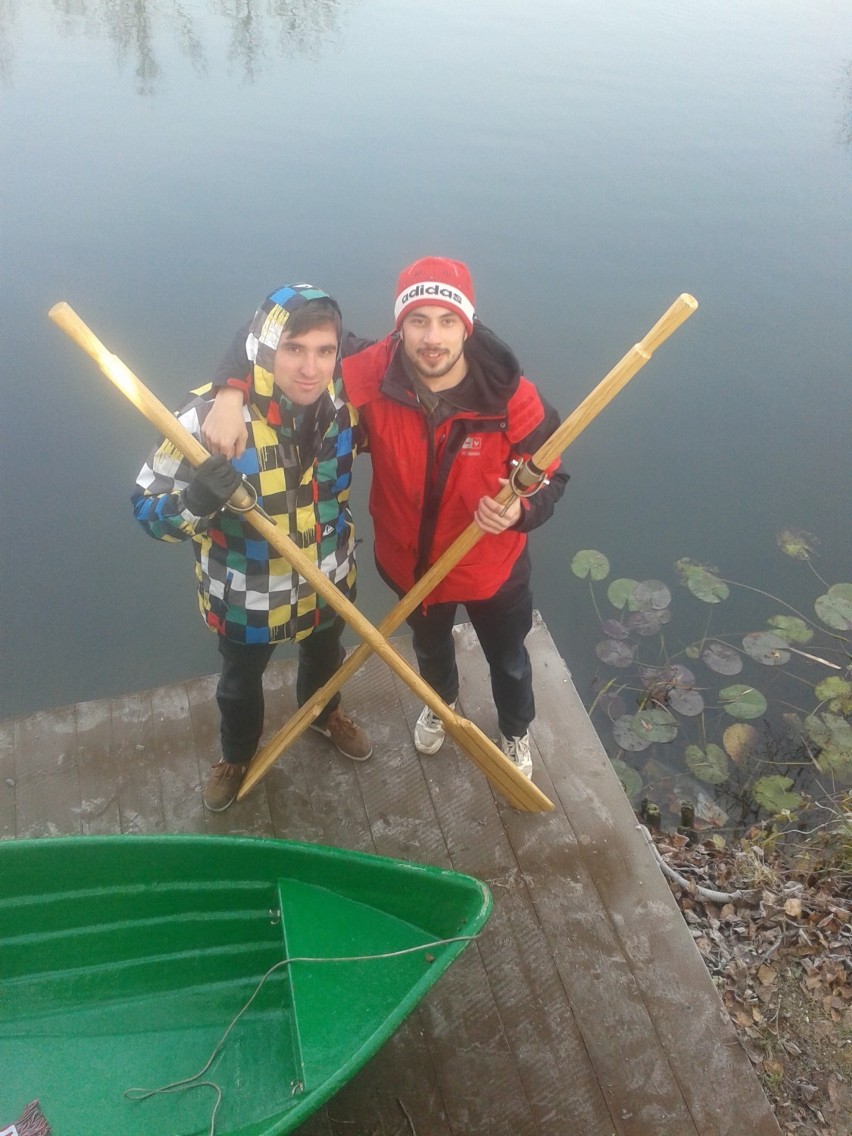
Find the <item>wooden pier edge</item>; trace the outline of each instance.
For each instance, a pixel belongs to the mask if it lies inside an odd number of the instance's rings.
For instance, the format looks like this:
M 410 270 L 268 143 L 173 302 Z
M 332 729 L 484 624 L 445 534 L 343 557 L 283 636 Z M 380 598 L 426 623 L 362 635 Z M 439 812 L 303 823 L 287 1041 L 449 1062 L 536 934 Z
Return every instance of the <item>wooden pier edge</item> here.
M 781 1131 L 686 925 L 547 628 L 538 616 L 527 642 L 534 666 L 537 715 L 532 731 L 536 783 L 557 805 L 552 814 L 529 814 L 510 808 L 449 740 L 434 757 L 418 757 L 411 736 L 420 706 L 410 688 L 374 657 L 344 687 L 344 703 L 374 739 L 375 755 L 366 764 L 349 762 L 308 730 L 246 799 L 220 815 L 204 812 L 199 786 L 209 765 L 218 759 L 215 675 L 148 691 L 66 706 L 0 722 L 0 839 L 73 834 L 175 832 L 233 833 L 314 841 L 448 866 L 477 875 L 491 886 L 495 911 L 480 940 L 462 956 L 385 1048 L 299 1132 L 298 1136 L 337 1136 L 341 1132 L 406 1132 L 450 1136 L 778 1136 Z M 463 712 L 491 737 L 497 736 L 487 668 L 469 624 L 456 627 Z M 270 733 L 293 712 L 294 658 L 282 654 L 266 673 L 267 722 Z M 411 659 L 408 637 L 399 638 L 398 650 Z

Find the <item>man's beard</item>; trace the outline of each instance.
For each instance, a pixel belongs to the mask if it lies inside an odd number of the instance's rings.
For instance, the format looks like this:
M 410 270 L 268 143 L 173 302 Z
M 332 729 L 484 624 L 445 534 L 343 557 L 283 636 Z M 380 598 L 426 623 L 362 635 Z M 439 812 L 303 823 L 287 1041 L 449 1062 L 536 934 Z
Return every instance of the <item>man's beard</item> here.
M 450 372 L 455 367 L 462 355 L 462 350 L 454 355 L 450 352 L 445 353 L 432 364 L 420 357 L 419 353 L 415 352 L 414 357 L 408 356 L 409 361 L 419 375 L 425 379 L 433 379 L 442 378 Z

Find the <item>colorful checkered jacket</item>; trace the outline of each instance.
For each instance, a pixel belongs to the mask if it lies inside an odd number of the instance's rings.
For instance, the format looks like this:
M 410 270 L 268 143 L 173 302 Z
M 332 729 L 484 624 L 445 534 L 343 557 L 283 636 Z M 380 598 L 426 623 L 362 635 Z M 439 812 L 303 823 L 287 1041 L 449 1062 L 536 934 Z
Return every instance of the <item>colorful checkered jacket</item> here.
M 166 541 L 193 541 L 200 611 L 210 627 L 230 640 L 248 644 L 299 640 L 333 621 L 335 612 L 239 515 L 226 510 L 202 519 L 185 509 L 183 494 L 191 478 L 191 467 L 169 442 L 163 442 L 149 457 L 139 475 L 132 499 L 134 514 L 151 537 Z M 352 465 L 356 452 L 357 412 L 342 396 L 341 379 L 336 378 L 317 403 L 312 450 L 314 459 L 301 468 L 298 441 L 271 389 L 264 395 L 255 388 L 243 410 L 249 436 L 246 452 L 232 463 L 257 492 L 259 504 L 300 548 L 313 556 L 317 565 L 349 600 L 355 597 L 354 526 L 349 506 Z M 200 440 L 202 423 L 213 404 L 210 386 L 195 391 L 178 416 L 183 425 Z

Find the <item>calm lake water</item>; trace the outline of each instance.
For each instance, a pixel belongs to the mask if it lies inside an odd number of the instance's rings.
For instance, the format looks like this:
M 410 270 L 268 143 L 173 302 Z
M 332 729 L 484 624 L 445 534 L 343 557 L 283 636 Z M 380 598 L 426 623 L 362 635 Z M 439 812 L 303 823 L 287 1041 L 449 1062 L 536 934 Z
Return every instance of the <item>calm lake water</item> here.
M 208 376 L 235 330 L 274 284 L 307 277 L 339 297 L 351 328 L 375 336 L 389 327 L 397 270 L 424 253 L 464 258 L 473 270 L 480 317 L 514 347 L 528 374 L 566 416 L 682 291 L 696 295 L 700 309 L 565 455 L 573 479 L 554 520 L 533 539 L 536 603 L 585 695 L 596 670 L 600 630 L 587 588 L 568 567 L 578 549 L 601 549 L 619 576 L 669 581 L 685 621 L 708 613 L 675 582 L 674 562 L 685 555 L 812 611 L 815 577 L 776 548 L 778 530 L 801 527 L 821 538 L 819 569 L 830 583 L 852 576 L 849 470 L 852 223 L 852 4 L 835 0 L 724 0 L 711 6 L 662 0 L 413 3 L 409 0 L 184 1 L 6 0 L 0 7 L 0 329 L 3 363 L 3 669 L 0 714 L 8 716 L 152 686 L 219 669 L 215 643 L 196 613 L 189 549 L 155 544 L 134 524 L 127 499 L 153 432 L 45 316 L 55 301 L 67 300 L 113 350 L 170 405 Z M 376 622 L 392 603 L 364 551 L 361 608 Z M 749 631 L 774 611 L 748 592 L 727 630 Z M 355 504 L 368 549 L 365 460 Z

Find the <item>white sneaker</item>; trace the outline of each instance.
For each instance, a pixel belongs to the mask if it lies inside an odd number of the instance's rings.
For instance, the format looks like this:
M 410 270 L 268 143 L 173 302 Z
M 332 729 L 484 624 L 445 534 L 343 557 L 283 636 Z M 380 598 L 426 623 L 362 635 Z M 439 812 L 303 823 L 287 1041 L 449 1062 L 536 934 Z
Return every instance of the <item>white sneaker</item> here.
M 424 706 L 415 726 L 414 741 L 416 750 L 420 753 L 430 755 L 436 753 L 441 747 L 445 739 L 445 732 L 443 722 L 428 706 Z M 456 701 L 448 705 L 454 710 L 456 706 Z
M 530 750 L 529 733 L 519 737 L 507 737 L 500 735 L 502 751 L 528 779 L 532 779 L 533 764 Z

